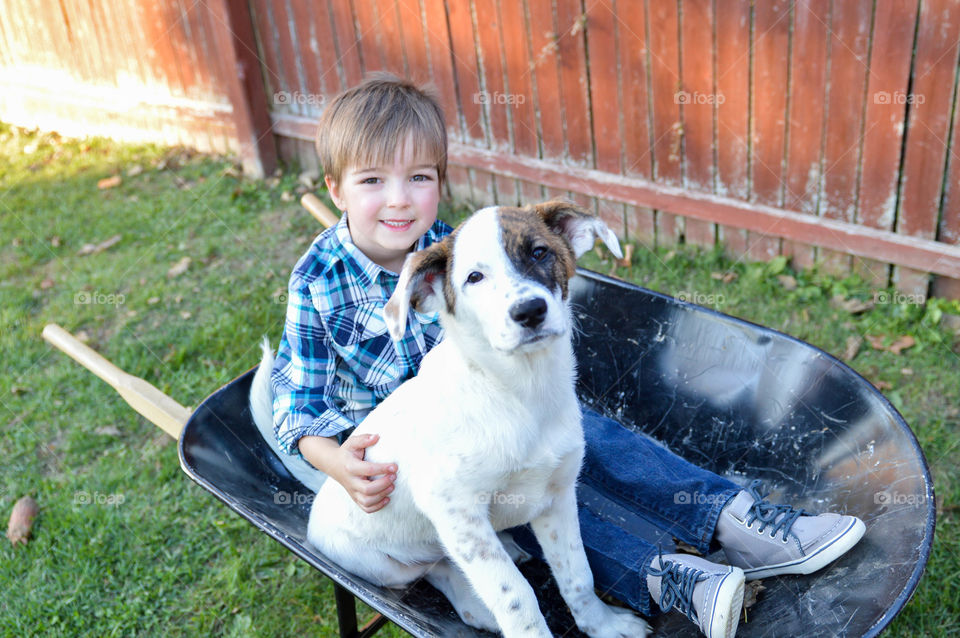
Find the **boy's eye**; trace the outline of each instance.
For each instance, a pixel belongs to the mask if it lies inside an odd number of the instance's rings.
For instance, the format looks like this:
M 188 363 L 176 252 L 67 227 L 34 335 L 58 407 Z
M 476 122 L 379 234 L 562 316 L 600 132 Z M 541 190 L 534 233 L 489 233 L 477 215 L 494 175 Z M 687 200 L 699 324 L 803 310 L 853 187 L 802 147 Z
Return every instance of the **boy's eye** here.
M 418 174 L 414 176 L 413 175 L 412 180 L 416 182 L 424 182 L 431 181 L 432 178 L 428 175 L 420 174 Z
M 361 179 L 361 184 L 374 184 L 378 183 L 379 179 L 380 178 L 374 177 L 369 177 L 362 180 Z

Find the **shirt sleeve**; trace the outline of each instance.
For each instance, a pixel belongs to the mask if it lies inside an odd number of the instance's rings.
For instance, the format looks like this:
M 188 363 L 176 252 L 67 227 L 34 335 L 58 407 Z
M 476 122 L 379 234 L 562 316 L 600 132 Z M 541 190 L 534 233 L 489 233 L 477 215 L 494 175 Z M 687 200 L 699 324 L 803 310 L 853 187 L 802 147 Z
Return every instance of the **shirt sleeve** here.
M 330 338 L 312 301 L 307 287 L 299 284 L 297 278 L 292 278 L 289 288 L 285 325 L 271 377 L 274 393 L 274 427 L 280 447 L 290 454 L 299 454 L 298 442 L 303 436 L 312 435 L 331 437 L 356 425 L 337 408 L 336 399 L 339 380 L 336 371 L 336 356 L 330 345 Z

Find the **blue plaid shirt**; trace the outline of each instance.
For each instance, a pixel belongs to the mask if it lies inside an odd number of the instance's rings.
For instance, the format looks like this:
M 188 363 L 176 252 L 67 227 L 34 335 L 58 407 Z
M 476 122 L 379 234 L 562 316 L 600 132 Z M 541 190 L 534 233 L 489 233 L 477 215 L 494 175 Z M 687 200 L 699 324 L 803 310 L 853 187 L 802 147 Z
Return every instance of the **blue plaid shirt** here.
M 398 275 L 377 265 L 358 249 L 352 241 L 344 215 L 336 226 L 321 233 L 294 267 L 289 283 L 285 325 L 271 377 L 274 393 L 274 425 L 280 446 L 289 453 L 298 454 L 298 440 L 305 435 L 336 436 L 353 428 L 382 400 L 407 379 L 415 375 L 423 356 L 443 337 L 436 313 L 425 315 L 411 310 L 404 338 L 395 345 L 387 331 L 383 315 L 384 306 L 397 285 Z M 451 232 L 451 228 L 438 220 L 418 242 L 415 249 L 420 250 L 438 241 Z

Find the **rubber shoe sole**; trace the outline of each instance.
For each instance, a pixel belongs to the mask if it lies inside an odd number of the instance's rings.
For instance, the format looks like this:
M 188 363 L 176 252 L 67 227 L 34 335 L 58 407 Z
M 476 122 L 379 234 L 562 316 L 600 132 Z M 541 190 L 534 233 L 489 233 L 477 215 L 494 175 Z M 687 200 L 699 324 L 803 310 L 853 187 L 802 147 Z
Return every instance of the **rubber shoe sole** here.
M 708 638 L 734 638 L 741 615 L 744 592 L 744 571 L 737 567 L 732 567 L 730 572 L 726 575 L 717 593 L 709 630 L 706 634 Z
M 865 524 L 860 520 L 855 518 L 847 528 L 830 542 L 820 547 L 817 551 L 795 560 L 773 565 L 756 568 L 744 569 L 745 579 L 749 581 L 775 576 L 786 575 L 808 574 L 818 571 L 843 555 L 859 542 L 865 532 Z

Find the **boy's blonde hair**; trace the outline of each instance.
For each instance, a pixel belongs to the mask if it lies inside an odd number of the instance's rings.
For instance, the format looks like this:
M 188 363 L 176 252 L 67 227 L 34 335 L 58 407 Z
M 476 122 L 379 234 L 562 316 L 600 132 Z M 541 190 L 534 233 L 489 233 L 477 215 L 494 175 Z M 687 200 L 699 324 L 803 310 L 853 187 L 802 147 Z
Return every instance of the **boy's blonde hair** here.
M 320 118 L 315 145 L 324 173 L 339 185 L 345 170 L 351 167 L 366 167 L 393 163 L 398 148 L 412 135 L 415 154 L 420 157 L 435 158 L 440 186 L 444 183 L 447 159 L 447 142 L 444 116 L 437 100 L 430 91 L 389 73 L 375 73 L 360 84 L 337 95 L 327 107 Z

